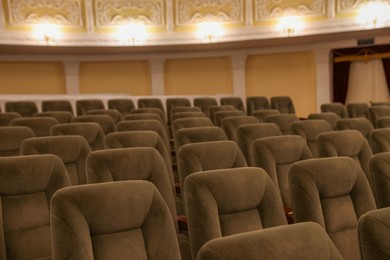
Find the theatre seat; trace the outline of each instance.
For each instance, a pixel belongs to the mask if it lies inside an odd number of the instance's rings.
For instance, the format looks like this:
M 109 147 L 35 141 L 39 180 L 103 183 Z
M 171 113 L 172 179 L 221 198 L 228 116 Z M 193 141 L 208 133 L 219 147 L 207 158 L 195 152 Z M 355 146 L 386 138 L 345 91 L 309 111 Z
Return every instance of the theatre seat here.
M 331 126 L 333 130 L 336 130 L 337 128 L 337 121 L 340 119 L 336 113 L 332 112 L 324 112 L 322 113 L 312 113 L 308 115 L 308 118 L 309 120 L 314 119 L 322 119 L 328 122 L 330 126 Z
M 153 184 L 147 181 L 120 181 L 122 182 L 103 183 L 69 187 L 56 192 L 51 201 L 51 212 L 53 259 L 148 259 L 152 260 L 159 259 L 181 260 L 179 248 L 171 215 L 165 201 Z
M 43 112 L 38 112 L 33 115 L 36 117 L 51 117 L 55 118 L 58 122 L 59 123 L 70 123 L 73 118 L 73 114 L 71 112 L 67 111 L 45 111 Z
M 283 114 L 288 113 L 295 114 L 295 107 L 292 99 L 288 96 L 274 96 L 270 98 L 271 105 L 271 109 L 275 109 L 281 111 L 279 112 Z
M 102 100 L 96 99 L 83 99 L 79 100 L 76 100 L 76 110 L 77 116 L 80 116 L 85 115 L 88 110 L 101 109 L 105 109 L 104 105 Z
M 210 119 L 209 107 L 212 106 L 217 106 L 218 104 L 215 98 L 209 97 L 196 97 L 198 98 L 194 98 L 193 102 L 195 107 L 200 107 L 203 113 L 205 113 Z
M 108 109 L 115 109 L 120 112 L 123 116 L 129 114 L 134 108 L 135 110 L 135 106 L 132 100 L 130 99 L 111 99 L 107 101 L 108 107 Z
M 1 157 L 8 156 L 19 156 L 20 154 L 20 146 L 23 141 L 28 138 L 35 137 L 35 135 L 33 131 L 28 127 L 20 126 L 8 126 L 6 127 L 0 127 L 0 155 Z
M 346 108 L 344 104 L 339 102 L 334 102 L 330 103 L 325 103 L 320 106 L 321 112 L 332 112 L 338 115 L 339 118 L 348 118 L 348 113 Z
M 184 128 L 188 128 L 195 127 L 197 128 L 202 127 L 210 127 L 214 126 L 213 122 L 207 117 L 197 117 L 193 118 L 184 118 L 176 119 L 172 124 L 172 131 L 173 137 L 177 130 Z
M 390 152 L 384 152 L 382 153 L 378 153 L 372 156 L 370 160 L 370 167 L 373 184 L 373 193 L 375 197 L 377 203 L 377 207 L 380 208 L 390 207 Z
M 114 121 L 111 116 L 107 115 L 89 115 L 85 114 L 85 115 L 74 117 L 71 122 L 73 123 L 86 122 L 91 122 L 99 124 L 102 130 L 105 135 L 116 131 L 116 126 Z
M 212 126 L 208 127 L 199 127 L 183 128 L 176 131 L 174 137 L 175 150 L 178 151 L 181 146 L 190 143 L 197 143 L 202 142 L 215 141 L 228 140 L 226 135 L 224 131 L 219 127 Z
M 245 109 L 243 101 L 240 97 L 221 97 L 220 102 L 221 105 L 231 105 L 235 107 L 238 110 L 245 112 Z
M 19 113 L 13 112 L 4 112 L 0 113 L 0 126 L 9 126 L 11 121 L 16 118 L 21 118 L 21 115 Z
M 115 125 L 116 124 L 124 119 L 122 115 L 118 110 L 114 109 L 94 109 L 86 111 L 86 115 L 107 115 L 111 117 L 113 120 Z
M 34 133 L 35 136 L 38 137 L 45 136 L 49 136 L 51 127 L 58 124 L 58 121 L 53 117 L 24 117 L 20 118 L 16 118 L 12 120 L 11 119 L 10 126 L 25 126 L 31 128 Z
M 362 133 L 362 134 L 368 141 L 369 136 L 371 132 L 374 128 L 370 121 L 366 118 L 343 118 L 338 120 L 337 125 L 337 129 L 340 130 L 356 130 Z
M 369 104 L 367 103 L 361 102 L 363 103 L 350 103 L 346 104 L 347 111 L 350 118 L 365 118 L 369 119 Z
M 33 101 L 9 101 L 5 103 L 5 112 L 15 112 L 19 114 L 23 117 L 32 117 L 38 110 L 37 104 Z
M 63 111 L 71 113 L 73 116 L 74 114 L 73 109 L 71 104 L 69 100 L 45 100 L 43 101 L 42 102 L 42 112 L 54 112 Z
M 253 112 L 257 110 L 263 110 L 270 109 L 270 106 L 268 98 L 264 96 L 250 96 L 246 98 L 246 105 L 247 113 L 248 115 L 252 115 Z

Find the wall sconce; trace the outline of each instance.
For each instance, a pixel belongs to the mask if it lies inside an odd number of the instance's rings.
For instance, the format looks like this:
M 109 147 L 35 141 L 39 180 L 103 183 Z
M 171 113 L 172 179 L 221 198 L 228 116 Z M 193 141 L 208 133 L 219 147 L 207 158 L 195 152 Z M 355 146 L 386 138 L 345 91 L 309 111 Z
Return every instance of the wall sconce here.
M 146 26 L 142 23 L 136 23 L 132 24 L 129 24 L 120 26 L 117 31 L 117 38 L 124 43 L 128 43 L 129 41 L 132 46 L 133 46 L 141 44 L 147 39 L 147 31 Z
M 279 29 L 289 36 L 292 36 L 295 32 L 300 30 L 304 27 L 304 23 L 301 17 L 295 16 L 289 16 L 287 17 L 283 17 L 279 19 L 278 25 Z
M 390 7 L 388 3 L 377 1 L 370 1 L 364 5 L 360 8 L 358 16 L 358 20 L 363 24 L 365 24 L 369 26 L 370 27 L 375 28 L 382 23 L 387 19 L 389 19 Z
M 217 22 L 203 22 L 198 25 L 198 29 L 197 31 L 200 38 L 205 40 L 209 42 L 209 43 L 212 42 L 216 41 L 217 38 L 223 35 L 224 31 L 223 25 L 221 23 Z
M 51 43 L 55 42 L 58 38 L 60 34 L 60 27 L 54 24 L 38 24 L 34 26 L 34 32 L 33 32 L 36 38 L 37 38 L 44 41 L 48 45 Z

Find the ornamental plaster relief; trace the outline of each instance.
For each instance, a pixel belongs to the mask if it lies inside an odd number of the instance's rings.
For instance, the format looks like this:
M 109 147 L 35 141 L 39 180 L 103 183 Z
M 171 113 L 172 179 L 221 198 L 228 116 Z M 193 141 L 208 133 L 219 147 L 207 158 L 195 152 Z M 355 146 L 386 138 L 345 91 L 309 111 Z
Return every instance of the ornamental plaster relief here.
M 42 23 L 51 23 L 69 26 L 82 26 L 83 24 L 81 12 L 81 5 L 80 0 L 57 0 L 53 1 L 47 0 L 9 0 L 7 1 L 9 12 L 9 23 L 12 25 L 20 25 Z
M 141 22 L 147 25 L 156 25 L 160 26 L 165 24 L 165 10 L 164 0 L 132 0 L 128 1 L 122 0 L 95 0 L 95 10 L 96 20 L 97 26 L 106 26 L 117 25 L 126 23 L 130 22 Z
M 176 17 L 175 18 L 176 25 L 183 25 L 192 24 L 205 21 L 214 21 L 235 23 L 244 22 L 244 0 L 176 0 L 175 5 Z
M 336 12 L 338 13 L 342 13 L 354 11 L 360 7 L 363 3 L 367 3 L 367 1 L 365 0 L 334 0 L 337 2 L 336 7 Z

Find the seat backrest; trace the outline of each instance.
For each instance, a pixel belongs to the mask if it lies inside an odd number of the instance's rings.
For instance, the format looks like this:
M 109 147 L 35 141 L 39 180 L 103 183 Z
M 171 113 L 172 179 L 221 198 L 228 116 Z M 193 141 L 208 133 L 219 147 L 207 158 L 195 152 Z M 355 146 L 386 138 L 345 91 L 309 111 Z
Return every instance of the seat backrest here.
M 274 123 L 279 126 L 280 129 L 282 133 L 283 134 L 287 135 L 292 134 L 291 125 L 293 122 L 298 121 L 299 121 L 299 118 L 294 114 L 278 114 L 274 115 L 271 115 L 267 117 L 267 122 L 270 123 Z
M 171 186 L 171 182 L 167 171 L 165 170 L 166 166 L 162 157 L 158 151 L 152 147 L 134 147 L 132 148 L 110 149 L 92 152 L 88 156 L 86 165 L 87 171 L 87 181 L 89 184 L 94 183 L 119 181 L 130 180 L 146 180 L 153 183 L 162 196 L 170 210 L 176 231 L 178 232 L 178 228 L 176 208 Z
M 302 160 L 311 159 L 312 155 L 304 140 L 300 136 L 292 135 L 279 135 L 281 136 L 276 136 L 261 138 L 254 141 L 253 148 L 254 166 L 262 168 L 267 172 L 278 189 L 279 189 L 284 206 L 291 209 L 291 202 L 288 183 L 288 170 L 292 163 Z
M 238 110 L 245 112 L 245 109 L 243 101 L 240 97 L 221 97 L 220 102 L 221 105 L 231 105 L 235 107 Z
M 23 141 L 20 149 L 21 155 L 51 154 L 58 156 L 64 164 L 69 176 L 72 185 L 87 184 L 86 175 L 86 159 L 90 151 L 88 144 L 84 138 L 76 135 L 72 136 L 68 135 L 69 136 L 61 136 L 39 137 L 30 138 Z
M 242 125 L 237 128 L 236 133 L 237 138 L 236 142 L 240 148 L 249 166 L 255 166 L 253 155 L 253 143 L 256 139 L 273 136 L 281 135 L 280 129 L 276 124 L 270 123 L 263 123 L 259 124 L 252 124 Z
M 315 157 L 319 157 L 319 154 L 316 141 L 319 134 L 326 132 L 328 132 L 333 131 L 333 130 L 327 121 L 321 119 L 313 120 L 304 120 L 296 121 L 291 123 L 291 129 L 293 134 L 296 134 L 302 137 L 306 142 L 314 158 Z
M 213 122 L 215 125 L 215 113 L 219 111 L 233 110 L 237 110 L 234 106 L 230 105 L 216 105 L 214 106 L 210 106 L 209 108 L 209 112 L 210 118 Z
M 337 125 L 337 129 L 340 130 L 356 130 L 362 133 L 362 134 L 368 141 L 369 136 L 371 132 L 374 128 L 370 121 L 366 118 L 343 118 L 338 120 Z
M 252 115 L 253 112 L 257 110 L 263 110 L 270 109 L 270 106 L 268 98 L 264 96 L 250 96 L 246 98 L 246 105 L 247 113 L 248 115 Z
M 188 222 L 188 226 L 193 258 L 196 259 L 197 253 L 204 244 L 209 241 L 218 238 L 245 232 L 287 224 L 282 204 L 276 188 L 268 176 L 263 169 L 253 167 L 245 167 L 243 168 L 227 169 L 207 171 L 193 174 L 186 179 L 185 184 L 185 191 L 184 195 Z
M 49 136 L 51 127 L 58 124 L 58 121 L 53 117 L 28 117 L 24 118 L 16 118 L 12 120 L 11 119 L 10 126 L 25 126 L 31 128 L 34 133 L 35 136 L 38 137 L 45 136 Z
M 246 114 L 241 110 L 229 110 L 225 111 L 218 111 L 216 112 L 214 118 L 215 116 L 215 125 L 218 126 L 222 126 L 222 120 L 227 117 L 232 116 L 246 116 Z
M 379 117 L 376 121 L 376 123 L 375 127 L 378 128 L 386 128 L 390 127 L 390 116 L 381 116 L 383 117 Z
M 351 118 L 361 117 L 369 119 L 369 105 L 370 104 L 362 102 L 364 103 L 350 103 L 346 104 L 347 112 L 348 112 L 348 116 Z
M 245 116 L 232 116 L 226 117 L 223 119 L 221 124 L 222 128 L 225 132 L 229 140 L 237 141 L 235 140 L 237 139 L 236 134 L 237 128 L 242 125 L 255 124 L 259 124 L 258 120 L 254 117 L 253 116 L 249 116 L 243 115 Z
M 202 110 L 198 107 L 190 106 L 173 106 L 172 108 L 171 106 L 170 113 L 172 119 L 172 115 L 176 113 L 187 112 L 202 112 L 204 114 Z M 168 122 L 172 123 L 172 120 Z
M 353 158 L 361 167 L 366 176 L 371 187 L 373 187 L 372 183 L 373 184 L 371 175 L 369 162 L 372 155 L 372 152 L 368 142 L 360 132 L 356 130 L 342 130 L 338 131 L 334 131 L 320 134 L 317 139 L 317 144 L 319 152 L 319 157 L 328 157 L 347 156 Z
M 200 127 L 210 127 L 214 126 L 213 122 L 207 117 L 195 117 L 191 118 L 183 118 L 177 119 L 173 122 L 172 123 L 172 134 L 174 135 L 176 131 L 183 128 Z
M 73 115 L 74 114 L 72 105 L 71 104 L 69 100 L 45 100 L 43 101 L 42 102 L 42 112 L 49 112 L 62 111 L 69 112 Z
M 373 184 L 373 193 L 375 197 L 377 204 L 378 208 L 390 207 L 390 152 L 384 152 L 382 153 L 378 153 L 372 156 L 370 160 L 370 167 Z
M 203 113 L 205 113 L 210 119 L 209 107 L 212 106 L 217 106 L 218 104 L 216 99 L 211 97 L 197 97 L 199 98 L 194 98 L 193 102 L 195 107 L 200 107 Z
M 55 118 L 58 122 L 59 123 L 70 123 L 73 118 L 73 114 L 71 112 L 67 111 L 45 111 L 43 112 L 38 112 L 33 115 L 36 117 L 51 117 Z
M 369 136 L 369 143 L 373 153 L 390 152 L 390 128 L 383 128 L 379 129 L 376 129 L 372 130 Z
M 288 96 L 274 96 L 270 98 L 271 106 L 272 109 L 276 109 L 280 111 L 280 113 L 284 114 L 285 113 L 290 113 L 295 114 L 295 107 L 292 99 Z
M 34 156 L 28 156 L 6 157 L 0 158 L 0 185 L 1 203 L 0 208 L 1 222 L 0 259 L 51 259 L 51 255 L 50 212 L 49 205 L 52 195 L 58 190 L 70 185 L 69 179 L 65 169 L 60 159 L 53 155 L 38 155 Z
M 376 126 L 376 122 L 378 118 L 386 116 L 390 116 L 390 106 L 384 105 L 381 105 L 377 106 L 371 106 L 369 109 L 369 115 L 371 122 L 374 125 L 372 126 Z
M 233 235 L 216 239 L 208 242 L 201 248 L 198 254 L 198 260 L 209 260 L 240 259 L 253 260 L 262 259 L 277 260 L 282 259 L 287 256 L 289 260 L 315 259 L 334 260 L 343 260 L 342 256 L 321 226 L 319 224 L 311 222 L 306 222 L 290 225 L 286 225 Z
M 137 107 L 140 108 L 158 108 L 162 110 L 164 113 L 164 106 L 161 100 L 162 99 L 156 98 L 139 98 L 137 102 Z
M 111 99 L 107 101 L 108 109 L 115 109 L 120 112 L 123 116 L 129 114 L 135 107 L 134 102 L 130 99 Z
M 174 143 L 176 152 L 183 145 L 190 143 L 206 142 L 211 141 L 215 141 L 228 140 L 226 135 L 224 131 L 219 127 L 212 126 L 210 127 L 201 127 L 183 128 L 176 131 L 174 135 Z
M 333 242 L 345 259 L 360 259 L 358 236 L 357 230 L 359 217 L 365 213 L 376 208 L 374 199 L 369 185 L 360 167 L 350 157 L 335 157 L 331 158 L 319 158 L 297 162 L 291 166 L 288 174 L 291 197 L 292 201 L 294 222 L 300 222 L 311 221 L 319 223 L 326 231 Z
M 106 134 L 117 131 L 116 130 L 116 126 L 114 120 L 108 115 L 85 115 L 75 117 L 72 119 L 72 123 L 85 122 L 93 122 L 99 124 L 104 134 Z
M 191 105 L 191 104 L 188 98 L 167 98 L 166 101 L 166 107 L 168 123 L 172 122 L 171 121 L 172 108 L 175 107 L 179 106 L 180 107 L 185 107 L 183 106 L 190 107 Z
M 104 105 L 102 100 L 96 99 L 84 99 L 80 100 L 76 100 L 76 110 L 77 116 L 80 116 L 85 115 L 88 110 L 101 109 L 105 109 Z
M 156 114 L 160 116 L 162 121 L 165 123 L 166 123 L 166 118 L 164 110 L 160 108 L 154 107 L 143 107 L 141 108 L 134 109 L 129 113 L 132 114 L 137 114 L 152 113 Z
M 172 218 L 168 208 L 161 195 L 152 183 L 143 180 L 137 181 L 133 180 L 89 185 L 68 187 L 57 192 L 52 198 L 50 215 L 52 226 L 53 259 L 131 259 L 135 257 L 139 259 L 165 259 L 180 260 L 180 253 Z
M 191 112 L 177 112 L 172 115 L 171 121 L 173 122 L 178 119 L 184 118 L 201 117 L 206 117 L 206 115 L 202 112 L 198 111 L 195 111 Z
M 167 148 L 166 145 L 158 133 L 154 131 L 146 131 L 124 131 L 112 133 L 108 134 L 105 138 L 105 144 L 106 148 L 121 148 L 144 147 L 150 147 L 156 149 L 164 160 L 166 171 L 170 181 L 172 188 L 174 188 L 174 180 L 173 175 L 172 162 L 170 152 Z
M 341 118 L 348 118 L 348 113 L 346 108 L 344 104 L 339 102 L 334 102 L 330 103 L 325 103 L 320 106 L 320 107 L 321 112 L 332 112 L 338 115 L 340 119 Z
M 50 136 L 63 135 L 78 135 L 84 137 L 89 145 L 90 149 L 93 151 L 97 150 L 104 149 L 104 134 L 99 124 L 92 122 L 79 122 L 81 123 L 58 124 L 51 127 L 50 132 Z
M 118 110 L 114 109 L 94 109 L 86 111 L 86 115 L 107 115 L 111 117 L 113 120 L 115 125 L 116 124 L 124 119 L 122 115 Z
M 360 246 L 360 251 L 363 259 L 389 259 L 390 257 L 390 208 L 384 208 L 382 209 L 374 210 L 366 213 L 360 217 L 358 225 L 359 236 Z
M 253 112 L 252 111 L 252 116 L 256 117 L 257 118 L 259 122 L 264 123 L 268 122 L 267 121 L 267 117 L 271 115 L 281 114 L 279 110 L 273 109 L 269 109 L 265 110 L 257 110 Z
M 333 112 L 325 112 L 321 113 L 312 113 L 308 115 L 308 119 L 310 120 L 315 119 L 322 119 L 328 122 L 330 126 L 331 126 L 333 130 L 336 130 L 337 128 L 337 122 L 340 118 L 339 119 L 338 115 Z
M 23 117 L 32 117 L 38 110 L 37 104 L 33 101 L 9 101 L 5 103 L 5 112 L 15 112 L 19 114 Z
M 0 127 L 0 157 L 9 156 L 16 156 L 20 155 L 20 145 L 24 140 L 28 138 L 35 137 L 34 133 L 29 127 L 19 126 L 8 126 L 6 127 Z
M 11 121 L 16 118 L 21 118 L 21 115 L 19 113 L 13 112 L 2 112 L 4 113 L 0 113 L 0 126 L 9 126 Z

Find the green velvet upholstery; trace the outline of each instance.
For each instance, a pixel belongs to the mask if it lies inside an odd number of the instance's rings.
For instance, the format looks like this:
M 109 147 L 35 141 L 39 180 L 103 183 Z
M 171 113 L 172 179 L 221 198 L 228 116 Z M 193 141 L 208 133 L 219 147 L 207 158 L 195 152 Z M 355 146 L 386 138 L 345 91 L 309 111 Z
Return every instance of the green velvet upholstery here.
M 370 121 L 366 118 L 341 118 L 343 119 L 339 119 L 336 126 L 338 130 L 356 130 L 362 133 L 362 134 L 368 141 L 369 136 L 371 132 L 374 128 Z
M 320 108 L 321 112 L 332 112 L 338 115 L 339 118 L 348 118 L 348 113 L 346 107 L 343 103 L 337 102 L 333 102 L 331 103 L 326 103 L 322 104 Z
M 336 113 L 332 112 L 325 112 L 321 113 L 312 113 L 308 115 L 308 119 L 310 120 L 315 119 L 321 119 L 325 120 L 329 123 L 333 130 L 336 130 L 337 128 L 337 121 L 340 119 Z
M 373 193 L 375 197 L 377 204 L 378 208 L 390 207 L 390 152 L 384 152 L 382 153 L 378 153 L 372 156 L 370 160 L 370 165 L 371 175 L 373 183 Z
M 386 116 L 390 116 L 390 106 L 386 105 L 380 105 L 376 106 L 371 106 L 369 109 L 369 115 L 371 122 L 375 128 L 377 126 L 376 122 L 378 118 Z
M 218 104 L 217 100 L 215 98 L 209 97 L 195 97 L 193 101 L 194 106 L 201 108 L 202 112 L 208 117 L 210 118 L 209 107 L 212 106 L 217 106 Z
M 219 127 L 213 126 L 208 127 L 199 127 L 183 128 L 176 131 L 174 135 L 174 140 L 175 150 L 178 151 L 181 146 L 190 143 L 195 143 L 212 141 L 216 141 L 227 140 L 227 137 L 224 131 Z
M 241 98 L 242 97 L 236 97 L 232 96 L 234 97 L 221 97 L 220 100 L 220 104 L 223 105 L 231 105 L 235 107 L 238 110 L 245 112 L 245 109 L 243 101 Z
M 129 114 L 135 107 L 133 100 L 129 99 L 110 99 L 107 101 L 108 109 L 115 109 L 120 112 L 123 116 Z
M 237 136 L 236 142 L 240 148 L 249 166 L 255 166 L 255 160 L 253 156 L 253 143 L 256 139 L 273 136 L 281 135 L 280 129 L 276 124 L 270 123 L 263 123 L 259 124 L 253 124 L 243 125 L 238 127 L 236 133 L 236 138 Z
M 221 125 L 221 126 L 225 132 L 229 140 L 237 141 L 235 140 L 237 139 L 236 132 L 238 127 L 242 125 L 255 124 L 259 124 L 259 122 L 256 118 L 252 116 L 248 116 L 244 115 L 245 116 L 232 116 L 226 117 L 222 120 Z
M 334 130 L 331 127 L 328 122 L 322 119 L 316 119 L 312 120 L 302 120 L 291 123 L 291 127 L 292 133 L 301 136 L 306 142 L 309 148 L 312 153 L 313 157 L 319 157 L 318 147 L 316 142 L 318 135 L 325 132 L 330 132 Z
M 282 134 L 287 135 L 293 134 L 291 127 L 291 124 L 296 121 L 299 121 L 299 118 L 294 114 L 282 114 L 271 115 L 267 117 L 267 122 L 270 123 L 274 123 L 278 126 L 282 133 Z
M 376 208 L 375 201 L 368 182 L 361 169 L 351 157 L 332 157 L 330 158 L 318 158 L 297 162 L 292 165 L 289 171 L 289 181 L 291 197 L 293 209 L 293 217 L 295 222 L 313 221 L 319 223 L 326 231 L 331 239 L 345 259 L 349 259 L 354 260 L 361 259 L 359 250 L 358 231 L 358 220 L 360 216 L 367 212 Z
M 248 115 L 252 115 L 253 112 L 257 110 L 263 110 L 270 109 L 270 106 L 268 98 L 265 96 L 250 96 L 246 98 L 246 105 L 247 113 Z
M 180 259 L 180 253 L 172 218 L 167 205 L 154 185 L 147 181 L 134 181 L 103 183 L 69 187 L 56 192 L 51 201 L 51 213 L 50 213 L 52 229 L 53 259 L 154 259 Z
M 166 122 L 166 118 L 165 113 L 163 108 L 151 107 L 140 107 L 136 109 L 133 109 L 131 112 L 131 114 L 136 114 L 151 113 L 158 114 L 161 118 L 164 123 Z
M 5 103 L 5 112 L 15 112 L 19 114 L 23 117 L 32 117 L 38 110 L 37 104 L 33 101 L 9 101 Z
M 215 125 L 218 126 L 222 126 L 222 120 L 227 117 L 234 116 L 246 116 L 246 113 L 241 110 L 228 110 L 226 111 L 217 111 L 214 116 L 215 120 Z
M 218 169 L 245 167 L 247 166 L 245 158 L 236 143 L 232 141 L 222 140 L 224 141 L 216 141 L 193 143 L 182 145 L 177 152 L 178 173 L 180 182 L 182 189 L 182 195 L 184 192 L 184 182 L 188 175 L 197 172 Z
M 347 111 L 350 118 L 365 118 L 369 119 L 369 104 L 367 103 L 361 102 L 363 103 L 358 102 L 356 103 L 350 103 L 346 104 Z
M 323 133 L 318 136 L 317 143 L 320 157 L 326 157 L 347 156 L 353 158 L 361 167 L 371 187 L 373 187 L 373 183 L 370 170 L 370 159 L 372 155 L 372 152 L 368 142 L 360 132 L 356 130 L 342 130 L 340 131 L 336 131 L 325 133 Z
M 277 260 L 284 259 L 297 260 L 310 259 L 333 260 L 344 260 L 339 252 L 320 225 L 312 222 L 306 222 L 296 224 L 273 227 L 256 231 L 247 232 L 220 238 L 207 242 L 201 249 L 198 254 L 197 260 L 233 260 L 238 259 L 255 260 L 260 259 Z
M 0 127 L 0 156 L 4 157 L 5 156 L 16 156 L 20 155 L 20 145 L 23 141 L 24 140 L 28 138 L 35 137 L 34 133 L 29 127 L 21 126 L 7 126 L 5 127 Z
M 55 125 L 59 123 L 58 122 L 54 117 L 25 117 L 21 118 L 16 118 L 12 120 L 11 119 L 10 126 L 23 126 L 30 127 L 34 133 L 36 137 L 47 136 L 51 135 L 50 134 L 50 128 Z
M 101 109 L 105 109 L 104 105 L 102 100 L 96 99 L 82 99 L 76 101 L 76 110 L 77 116 L 81 116 L 85 115 L 88 110 Z
M 174 135 L 176 131 L 183 128 L 200 127 L 210 127 L 215 125 L 213 123 L 209 118 L 205 117 L 195 117 L 191 118 L 183 118 L 177 119 L 173 122 L 172 123 L 172 131 L 173 135 Z
M 381 116 L 383 117 L 379 117 L 376 121 L 376 128 L 386 128 L 390 127 L 390 116 Z
M 369 143 L 373 153 L 390 152 L 390 128 L 383 128 L 379 129 L 375 129 L 370 133 L 369 138 Z
M 266 123 L 267 121 L 268 116 L 273 115 L 281 114 L 279 110 L 275 109 L 268 109 L 266 110 L 258 110 L 253 112 L 252 115 L 252 116 L 256 117 L 259 122 L 262 123 Z
M 209 107 L 209 112 L 210 118 L 213 122 L 215 125 L 215 113 L 219 111 L 233 110 L 237 110 L 234 106 L 230 105 L 214 105 Z
M 102 129 L 99 124 L 92 122 L 82 122 L 78 123 L 61 124 L 55 125 L 50 129 L 50 136 L 63 135 L 78 135 L 84 137 L 89 145 L 91 150 L 93 151 L 97 150 L 104 149 L 104 138 L 105 136 Z
M 91 122 L 99 124 L 102 130 L 105 135 L 116 131 L 116 126 L 114 120 L 108 115 L 83 115 L 81 116 L 77 116 L 72 119 L 72 123 L 87 122 Z
M 90 110 L 86 111 L 86 115 L 107 115 L 111 117 L 113 120 L 115 125 L 116 124 L 124 119 L 123 118 L 122 114 L 117 110 L 115 109 L 92 109 L 94 110 Z
M 58 190 L 71 184 L 65 169 L 60 159 L 53 155 L 37 155 L 35 156 L 29 156 L 7 157 L 0 158 L 0 226 L 1 231 L 0 238 L 0 259 L 51 259 L 51 245 L 49 205 L 51 197 Z
M 276 109 L 280 111 L 280 113 L 284 114 L 287 113 L 295 114 L 295 107 L 292 99 L 288 96 L 274 96 L 270 98 L 271 108 L 272 109 Z
M 43 100 L 42 103 L 41 107 L 43 112 L 50 112 L 63 111 L 70 112 L 73 116 L 74 114 L 74 113 L 72 105 L 69 100 Z
M 381 209 L 375 210 L 366 213 L 360 217 L 358 226 L 361 254 L 363 259 L 368 260 L 390 259 L 390 208 L 389 207 Z
M 287 224 L 282 204 L 276 188 L 267 174 L 262 169 L 253 167 L 240 167 L 242 168 L 212 170 L 193 174 L 187 177 L 185 184 L 185 201 L 188 223 L 189 233 L 193 257 L 195 259 L 201 247 L 208 241 L 218 238 L 240 233 Z
M 0 114 L 0 127 L 5 126 L 9 126 L 11 121 L 16 118 L 20 118 L 22 116 L 18 113 L 14 112 L 3 112 L 1 113 Z
M 24 140 L 21 145 L 20 151 L 22 155 L 49 154 L 53 154 L 60 157 L 65 166 L 67 171 L 72 185 L 87 184 L 86 175 L 86 159 L 90 151 L 89 146 L 84 138 L 76 135 L 72 136 L 68 136 L 35 137 Z
M 291 209 L 291 202 L 288 181 L 288 171 L 290 166 L 295 162 L 302 160 L 311 159 L 312 155 L 304 140 L 300 136 L 292 135 L 281 135 L 279 136 L 267 137 L 254 140 L 253 146 L 254 166 L 262 168 L 266 171 L 280 192 L 283 203 L 284 206 Z
M 73 118 L 73 114 L 71 112 L 67 111 L 45 111 L 43 112 L 38 112 L 33 115 L 36 117 L 51 117 L 55 118 L 58 122 L 59 123 L 70 123 Z
M 170 97 L 172 98 L 167 98 L 165 102 L 166 102 L 166 105 L 167 119 L 169 125 L 171 122 L 172 108 L 175 107 L 191 107 L 191 103 L 188 98 L 176 97 Z M 180 111 L 183 112 L 185 111 Z M 197 111 L 199 111 L 198 109 Z M 179 112 L 178 110 L 177 112 Z

